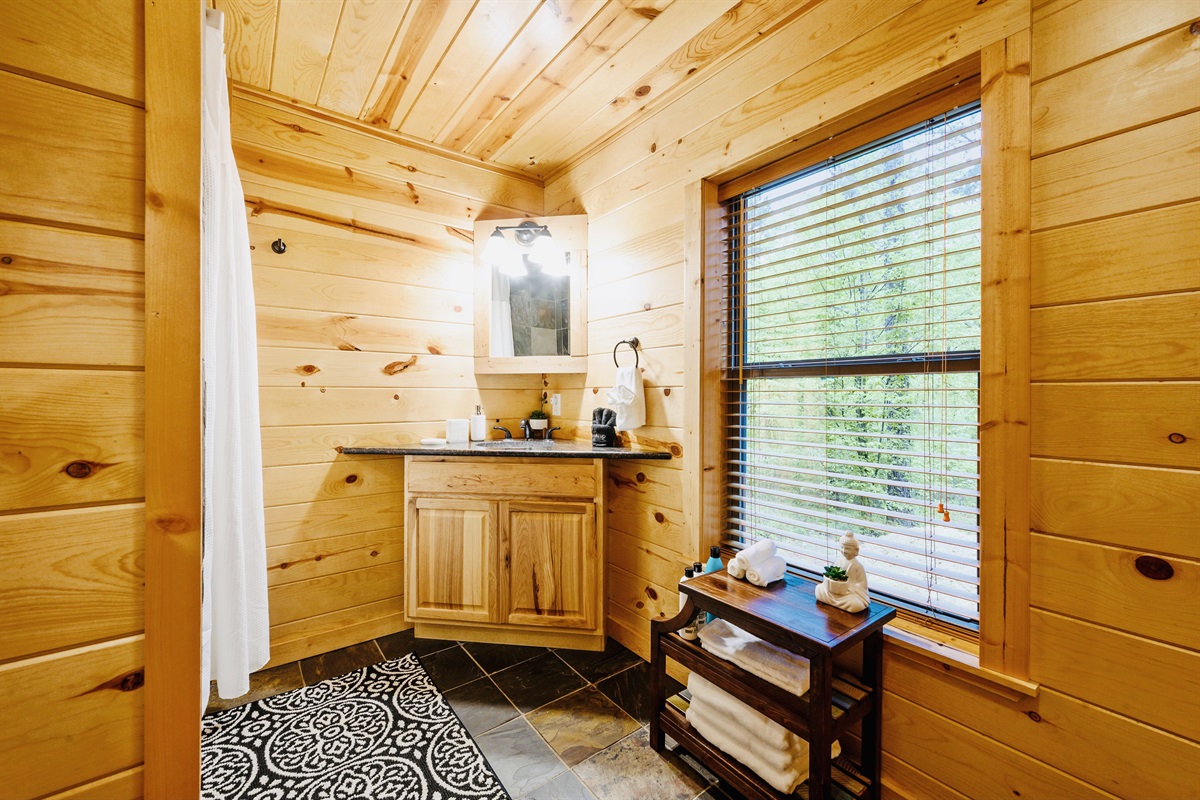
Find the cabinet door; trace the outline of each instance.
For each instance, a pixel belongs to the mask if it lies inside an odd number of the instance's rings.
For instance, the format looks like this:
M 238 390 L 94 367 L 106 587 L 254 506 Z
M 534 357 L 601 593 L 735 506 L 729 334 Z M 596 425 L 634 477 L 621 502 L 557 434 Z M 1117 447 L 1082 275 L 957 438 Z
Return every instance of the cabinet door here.
M 413 619 L 491 622 L 497 619 L 496 542 L 498 508 L 494 502 L 416 498 L 409 502 L 406 555 L 408 575 L 407 594 L 408 616 Z
M 514 624 L 592 629 L 596 627 L 603 594 L 603 582 L 595 522 L 595 505 L 591 503 L 558 503 L 508 502 L 505 523 L 505 560 L 508 585 L 505 595 L 507 604 L 505 621 Z

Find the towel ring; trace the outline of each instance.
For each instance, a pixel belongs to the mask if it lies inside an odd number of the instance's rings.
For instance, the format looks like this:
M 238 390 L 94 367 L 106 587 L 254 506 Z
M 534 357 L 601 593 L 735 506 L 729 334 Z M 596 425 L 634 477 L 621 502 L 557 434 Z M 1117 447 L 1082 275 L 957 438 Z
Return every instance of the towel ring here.
M 640 343 L 637 336 L 627 340 L 622 340 L 614 346 L 613 354 L 614 364 L 619 368 L 620 366 L 617 360 L 617 351 L 621 344 L 628 344 L 635 354 L 635 369 L 640 365 L 640 357 L 638 353 Z

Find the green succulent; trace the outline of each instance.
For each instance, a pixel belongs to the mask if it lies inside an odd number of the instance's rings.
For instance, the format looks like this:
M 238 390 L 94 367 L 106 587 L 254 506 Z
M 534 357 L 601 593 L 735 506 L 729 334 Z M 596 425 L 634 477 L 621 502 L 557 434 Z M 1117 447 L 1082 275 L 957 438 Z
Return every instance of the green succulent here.
M 835 581 L 844 581 L 848 580 L 848 575 L 844 569 L 835 565 L 829 565 L 824 568 L 824 576 L 829 579 Z

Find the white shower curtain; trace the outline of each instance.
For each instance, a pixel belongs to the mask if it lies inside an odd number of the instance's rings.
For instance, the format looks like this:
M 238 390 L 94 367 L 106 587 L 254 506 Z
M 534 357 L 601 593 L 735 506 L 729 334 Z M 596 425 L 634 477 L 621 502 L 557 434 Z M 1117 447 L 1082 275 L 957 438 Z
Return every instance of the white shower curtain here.
M 269 661 L 269 640 L 255 313 L 248 232 L 243 194 L 232 149 L 221 12 L 206 10 L 202 84 L 203 100 L 201 218 L 203 438 L 203 534 L 202 703 L 207 700 L 210 677 L 216 680 L 220 697 L 238 697 L 249 690 L 248 675 Z
M 514 344 L 511 314 L 511 289 L 509 276 L 492 267 L 492 289 L 490 351 L 491 357 L 510 357 L 514 355 Z

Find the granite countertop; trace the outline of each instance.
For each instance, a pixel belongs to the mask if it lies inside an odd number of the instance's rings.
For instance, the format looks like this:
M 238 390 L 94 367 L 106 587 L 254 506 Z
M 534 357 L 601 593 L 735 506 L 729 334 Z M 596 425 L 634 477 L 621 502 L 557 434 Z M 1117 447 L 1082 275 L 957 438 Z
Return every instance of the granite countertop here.
M 663 460 L 672 458 L 670 452 L 620 447 L 603 447 L 579 440 L 552 440 L 494 439 L 483 442 L 435 445 L 416 445 L 392 447 L 340 447 L 339 452 L 350 455 L 412 455 L 562 458 L 639 459 Z

